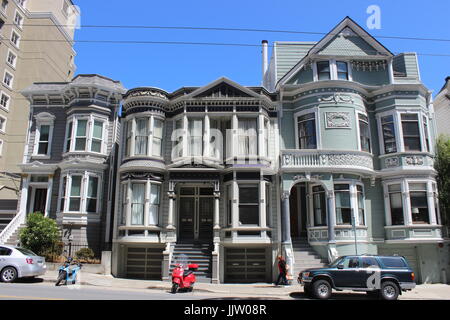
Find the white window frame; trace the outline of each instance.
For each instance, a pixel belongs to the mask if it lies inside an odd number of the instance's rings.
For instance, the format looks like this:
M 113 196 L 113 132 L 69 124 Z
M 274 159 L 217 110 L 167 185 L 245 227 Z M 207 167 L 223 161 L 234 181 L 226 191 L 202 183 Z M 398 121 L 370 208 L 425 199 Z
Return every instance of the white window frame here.
M 18 48 L 20 47 L 21 38 L 20 34 L 13 29 L 12 28 L 10 39 L 11 44 L 15 47 Z M 13 37 L 14 33 L 17 37 L 17 41 L 15 44 L 13 41 Z
M 164 158 L 164 149 L 165 127 L 165 120 L 163 117 L 152 114 L 143 113 L 138 115 L 134 115 L 125 119 L 127 130 L 123 132 L 125 132 L 125 146 L 127 147 L 128 128 L 131 124 L 130 138 L 129 145 L 130 152 L 128 154 L 126 147 L 124 153 L 125 157 L 150 157 L 160 159 Z M 136 137 L 136 124 L 138 119 L 147 119 L 148 123 L 147 147 L 146 154 L 142 154 L 136 155 L 136 145 L 135 141 Z M 154 118 L 162 122 L 161 152 L 161 155 L 153 155 L 153 144 L 154 122 Z M 174 127 L 175 129 L 175 121 L 179 119 L 173 120 Z
M 2 157 L 3 153 L 2 154 L 3 150 L 4 142 L 1 138 L 0 140 L 0 157 Z
M 6 61 L 9 66 L 14 69 L 16 68 L 18 56 L 15 52 L 10 49 L 8 49 L 8 51 Z M 10 55 L 12 55 L 16 58 L 14 58 L 14 62 L 12 63 L 10 63 L 9 59 Z
M 0 127 L 0 133 L 5 134 L 6 132 L 7 117 L 6 117 L 2 115 L 0 115 L 0 119 L 2 119 L 4 121 L 3 126 L 4 127 Z
M 309 226 L 314 227 L 327 227 L 329 223 L 329 211 L 328 204 L 327 193 L 326 189 L 323 184 L 317 183 L 311 183 L 313 184 L 309 184 L 308 190 L 307 190 L 310 195 L 307 200 L 307 207 L 311 208 L 309 211 Z M 316 226 L 315 222 L 314 201 L 314 194 L 319 192 L 315 192 L 314 193 L 313 188 L 318 186 L 322 187 L 325 198 L 325 204 L 326 218 L 325 225 L 323 226 Z
M 436 194 L 433 190 L 433 184 L 437 186 L 436 181 L 427 179 L 412 179 L 408 178 L 406 179 L 401 179 L 391 180 L 388 182 L 383 182 L 385 201 L 386 222 L 386 226 L 392 226 L 390 215 L 390 206 L 388 188 L 389 185 L 396 185 L 400 184 L 401 188 L 403 208 L 404 218 L 404 225 L 396 225 L 396 227 L 437 226 L 439 223 L 440 216 L 436 218 L 435 205 L 435 201 L 434 196 L 437 196 L 437 191 Z M 426 192 L 428 209 L 429 221 L 431 221 L 427 224 L 414 224 L 412 220 L 412 211 L 410 197 L 410 193 L 409 184 L 416 184 L 426 184 L 427 188 Z
M 312 63 L 313 75 L 313 79 L 315 82 L 320 81 L 340 80 L 341 81 L 353 81 L 352 70 L 350 61 L 343 59 L 318 59 Z M 326 62 L 326 60 L 329 64 L 330 72 L 330 79 L 323 80 L 319 80 L 318 66 L 316 65 L 320 62 Z M 347 64 L 347 68 L 348 80 L 340 79 L 338 77 L 337 66 L 337 62 L 343 62 Z
M 432 153 L 433 151 L 432 142 L 430 132 L 430 120 L 426 112 L 422 110 L 412 109 L 396 109 L 376 114 L 377 125 L 379 137 L 380 156 L 386 154 L 384 149 L 384 141 L 382 132 L 381 119 L 383 117 L 391 115 L 393 116 L 394 126 L 395 131 L 396 129 L 396 142 L 397 152 L 389 153 L 389 155 L 398 153 L 402 152 L 411 153 L 419 153 L 417 152 Z M 417 151 L 405 151 L 401 114 L 416 114 L 418 118 L 419 133 L 420 135 L 421 150 Z M 428 121 L 428 127 L 427 125 L 429 141 L 430 149 L 428 152 L 426 149 L 426 139 L 424 129 L 423 121 L 423 117 L 426 117 Z
M 262 197 L 266 196 L 261 194 L 261 186 L 259 182 L 242 181 L 238 181 L 237 184 L 237 207 L 238 213 L 237 211 L 238 226 L 243 227 L 261 227 L 262 220 L 261 213 L 261 206 L 264 205 L 265 207 L 265 203 L 261 203 L 261 197 Z M 256 188 L 258 191 L 258 195 L 256 204 L 258 205 L 258 224 L 242 224 L 240 221 L 240 208 L 241 204 L 239 195 L 239 191 L 241 187 Z
M 103 174 L 98 172 L 85 171 L 81 171 L 73 170 L 75 171 L 64 172 L 61 174 L 58 207 L 58 212 L 71 214 L 75 213 L 92 216 L 93 215 L 100 215 L 102 206 L 103 197 L 102 193 L 103 189 Z M 98 178 L 97 195 L 97 207 L 95 213 L 88 213 L 87 210 L 88 181 L 91 176 Z M 80 211 L 70 211 L 70 196 L 72 181 L 73 176 L 81 176 L 80 195 Z M 63 190 L 63 181 L 66 177 L 66 183 L 65 190 Z M 64 208 L 61 208 L 61 201 L 64 197 Z
M 234 155 L 234 156 L 239 157 L 257 157 L 262 154 L 261 152 L 263 148 L 261 148 L 259 140 L 260 134 L 260 117 L 257 115 L 238 115 L 237 118 L 237 127 L 235 128 L 236 132 L 236 139 L 238 144 L 235 149 L 236 151 Z M 255 120 L 256 122 L 256 152 L 255 154 L 251 154 L 248 152 L 244 153 L 246 154 L 241 154 L 239 150 L 239 139 L 240 135 L 239 126 L 239 121 L 245 121 L 250 119 L 251 120 Z M 242 135 L 246 137 L 251 137 L 250 136 L 247 131 L 247 134 Z
M 367 152 L 372 154 L 374 152 L 373 148 L 372 129 L 371 127 L 369 115 L 367 113 L 357 110 L 355 110 L 357 126 L 356 130 L 357 132 L 358 150 L 363 152 Z M 360 140 L 361 135 L 359 123 L 360 119 L 360 115 L 366 116 L 368 120 L 367 122 L 369 130 L 370 146 L 370 151 L 364 151 L 362 150 L 361 139 Z
M 12 90 L 14 81 L 14 75 L 6 70 L 5 70 L 3 79 L 2 81 L 3 85 Z M 10 77 L 10 83 L 8 84 L 5 82 L 7 73 Z
M 9 108 L 11 100 L 11 97 L 3 91 L 0 91 L 0 102 L 3 96 L 5 96 L 9 99 L 8 100 L 6 104 L 6 106 L 4 106 L 0 104 L 0 108 L 4 110 L 9 112 Z
M 317 143 L 316 149 L 300 149 L 303 150 L 318 150 L 322 148 L 321 137 L 321 133 L 320 135 L 321 130 L 320 119 L 319 114 L 320 116 L 320 111 L 318 107 L 315 107 L 310 109 L 297 112 L 294 115 L 295 137 L 295 141 L 296 149 L 300 151 L 299 147 L 298 124 L 298 118 L 302 116 L 310 113 L 314 113 L 315 114 L 316 134 L 316 145 Z
M 69 152 L 80 153 L 78 152 L 106 155 L 107 150 L 108 130 L 109 121 L 107 117 L 102 117 L 98 115 L 89 115 L 82 114 L 78 115 L 72 115 L 67 119 L 65 141 L 65 146 L 64 148 L 66 153 Z M 78 125 L 78 120 L 87 120 L 86 137 L 86 143 L 85 150 L 75 150 L 75 143 L 76 133 Z M 101 152 L 91 151 L 92 147 L 92 143 L 94 126 L 94 121 L 103 122 L 103 132 Z M 71 142 L 69 148 L 67 148 L 67 143 L 70 135 Z M 72 121 L 72 130 L 73 131 L 69 132 L 69 125 Z
M 15 10 L 14 19 L 13 21 L 15 26 L 22 30 L 23 29 L 24 17 L 22 14 L 20 14 L 18 10 Z M 17 17 L 18 15 L 21 19 L 21 23 L 17 23 L 16 19 Z M 19 1 L 20 3 L 20 0 Z
M 45 112 L 42 112 L 35 116 L 35 123 L 36 127 L 35 134 L 33 150 L 32 154 L 33 158 L 50 158 L 52 146 L 53 137 L 54 125 L 55 116 Z M 48 145 L 47 154 L 43 155 L 44 154 L 38 154 L 38 151 L 40 139 L 40 129 L 42 125 L 49 125 L 49 138 Z
M 351 214 L 353 213 L 355 217 L 355 223 L 356 227 L 367 227 L 367 220 L 366 197 L 366 192 L 364 184 L 361 182 L 356 180 L 340 179 L 335 179 L 333 185 L 333 194 L 335 191 L 334 185 L 340 184 L 344 184 L 349 185 L 349 189 Z M 357 190 L 357 185 L 361 186 L 364 199 L 364 224 L 360 224 L 359 218 L 359 214 L 358 207 L 359 209 Z M 333 197 L 335 212 L 334 211 L 336 221 L 337 221 L 336 198 L 335 193 Z M 345 224 L 338 225 L 336 222 L 336 226 L 349 226 Z M 352 225 L 350 222 L 350 226 Z

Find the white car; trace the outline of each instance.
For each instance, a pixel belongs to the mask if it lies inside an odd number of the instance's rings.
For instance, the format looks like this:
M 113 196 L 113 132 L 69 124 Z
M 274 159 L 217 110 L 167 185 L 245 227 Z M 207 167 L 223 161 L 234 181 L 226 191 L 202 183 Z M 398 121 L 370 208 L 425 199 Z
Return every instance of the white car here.
M 17 278 L 34 277 L 44 275 L 46 271 L 45 258 L 38 256 L 30 250 L 24 248 L 6 245 L 0 245 L 0 281 L 8 283 L 15 281 Z

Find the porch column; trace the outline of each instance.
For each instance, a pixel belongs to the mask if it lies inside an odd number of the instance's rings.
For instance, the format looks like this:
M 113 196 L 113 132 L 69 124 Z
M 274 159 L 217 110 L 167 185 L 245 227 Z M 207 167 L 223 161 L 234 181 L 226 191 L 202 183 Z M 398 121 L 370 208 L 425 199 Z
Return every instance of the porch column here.
M 53 184 L 53 174 L 49 174 L 48 177 L 47 196 L 46 200 L 45 213 L 44 212 L 45 217 L 48 217 L 49 215 L 51 203 L 51 199 Z
M 22 186 L 20 200 L 19 206 L 19 210 L 17 214 L 23 214 L 23 217 L 25 217 L 27 213 L 28 193 L 30 179 L 30 175 L 28 174 L 22 174 Z
M 332 191 L 327 191 L 328 211 L 328 231 L 329 243 L 334 243 L 336 242 L 335 237 L 336 215 L 335 204 L 335 199 L 334 190 L 330 190 Z
M 290 205 L 289 201 L 290 193 L 289 191 L 283 191 L 282 196 L 281 216 L 282 236 L 282 243 L 285 244 L 292 242 L 291 241 L 290 218 Z
M 168 216 L 167 229 L 171 229 L 171 230 L 175 229 L 174 224 L 173 226 L 174 216 L 174 202 L 176 198 L 175 191 L 174 192 L 175 183 L 171 182 L 169 182 L 169 188 L 168 195 L 169 201 Z
M 428 181 L 427 184 L 427 198 L 428 206 L 429 220 L 431 225 L 437 225 L 438 223 L 436 215 L 435 202 L 434 198 L 433 185 L 431 181 Z
M 214 222 L 213 220 L 214 226 L 214 230 L 219 230 L 220 228 L 220 220 L 219 216 L 220 206 L 219 208 L 220 200 L 220 194 L 219 183 L 218 181 L 214 183 Z

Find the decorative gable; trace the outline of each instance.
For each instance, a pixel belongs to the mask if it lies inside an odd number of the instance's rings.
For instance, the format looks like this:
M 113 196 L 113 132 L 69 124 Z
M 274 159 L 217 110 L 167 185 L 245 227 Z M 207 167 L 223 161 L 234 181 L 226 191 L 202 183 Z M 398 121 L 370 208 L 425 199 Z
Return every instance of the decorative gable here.
M 225 82 L 221 82 L 213 87 L 194 96 L 194 98 L 230 98 L 243 97 L 245 98 L 252 97 L 251 95 Z
M 349 27 L 345 27 L 345 28 L 331 39 L 318 53 L 320 55 L 328 55 L 351 56 L 367 56 L 378 55 L 381 53 L 368 43 L 362 37 L 358 35 Z

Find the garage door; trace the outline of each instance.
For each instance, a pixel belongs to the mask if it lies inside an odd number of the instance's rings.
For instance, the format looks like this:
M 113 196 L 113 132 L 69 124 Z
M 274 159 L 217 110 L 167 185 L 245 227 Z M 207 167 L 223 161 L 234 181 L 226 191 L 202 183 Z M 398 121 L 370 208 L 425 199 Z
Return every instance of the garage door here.
M 417 256 L 416 248 L 414 247 L 407 248 L 403 247 L 383 247 L 378 250 L 379 255 L 386 255 L 388 256 L 397 255 L 405 257 L 407 259 L 408 263 L 413 270 L 416 276 L 417 281 L 419 282 L 421 281 L 419 263 Z
M 227 248 L 225 251 L 225 282 L 232 283 L 243 283 L 266 282 L 270 282 L 270 267 L 271 263 L 267 257 L 267 252 L 266 248 Z
M 126 272 L 127 278 L 135 279 L 162 280 L 162 272 L 163 248 L 134 248 L 128 247 L 126 257 L 127 258 L 126 265 Z

